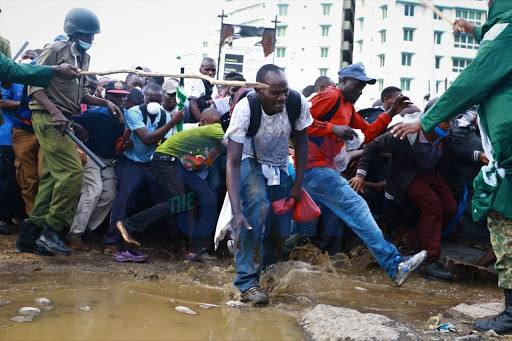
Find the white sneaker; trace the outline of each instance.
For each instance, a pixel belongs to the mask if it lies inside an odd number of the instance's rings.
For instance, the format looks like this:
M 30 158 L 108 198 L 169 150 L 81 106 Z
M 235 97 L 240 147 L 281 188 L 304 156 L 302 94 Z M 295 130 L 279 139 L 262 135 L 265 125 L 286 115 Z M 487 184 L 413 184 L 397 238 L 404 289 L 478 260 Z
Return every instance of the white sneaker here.
M 427 256 L 427 252 L 424 250 L 410 257 L 405 258 L 402 262 L 399 263 L 396 275 L 394 281 L 398 287 L 402 285 L 408 278 L 423 262 Z

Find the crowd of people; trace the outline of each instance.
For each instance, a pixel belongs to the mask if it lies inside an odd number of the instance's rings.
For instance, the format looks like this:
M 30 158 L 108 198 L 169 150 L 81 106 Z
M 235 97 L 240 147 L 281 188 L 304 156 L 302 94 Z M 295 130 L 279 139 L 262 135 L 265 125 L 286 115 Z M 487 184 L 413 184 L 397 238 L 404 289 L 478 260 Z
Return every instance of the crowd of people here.
M 216 229 L 229 229 L 233 239 L 224 242 L 235 258 L 238 274 L 234 282 L 243 300 L 260 306 L 269 300 L 258 284 L 261 272 L 284 257 L 283 244 L 293 236 L 307 237 L 330 256 L 347 251 L 348 241 L 363 243 L 398 287 L 417 269 L 426 276 L 449 280 L 453 277 L 441 259 L 443 237 L 474 245 L 488 246 L 489 251 L 479 264 L 488 266 L 496 260 L 508 306 L 499 320 L 480 321 L 479 330 L 502 328 L 503 317 L 512 319 L 512 299 L 506 243 L 511 212 L 506 191 L 509 181 L 507 163 L 510 157 L 509 130 L 493 111 L 503 108 L 510 96 L 497 88 L 509 67 L 491 67 L 488 54 L 495 53 L 504 40 L 485 38 L 475 59 L 440 99 L 430 99 L 425 106 L 413 103 L 394 85 L 383 89 L 380 99 L 370 105 L 357 102 L 365 87 L 377 81 L 367 75 L 363 64 L 354 64 L 341 69 L 336 80 L 322 75 L 300 93 L 290 88 L 284 70 L 273 64 L 262 65 L 255 78 L 262 87 L 214 86 L 205 80 L 191 79 L 186 90 L 178 78 L 141 77 L 135 71 L 122 79 L 78 75 L 88 69 L 90 56 L 86 54 L 101 26 L 96 14 L 81 8 L 70 10 L 63 26 L 67 36 L 60 36 L 41 50 L 25 50 L 18 65 L 9 60 L 8 41 L 0 39 L 3 123 L 0 127 L 0 234 L 10 234 L 13 220 L 20 227 L 16 246 L 19 250 L 45 256 L 90 250 L 82 236 L 104 226 L 103 253 L 119 261 L 145 261 L 145 255 L 131 248 L 126 251 L 124 245 L 137 245 L 150 226 L 166 227 L 158 231 L 167 239 L 184 242 L 183 257 L 188 260 L 215 261 L 214 236 Z M 306 191 L 320 208 L 321 216 L 313 221 L 293 221 L 290 213 L 276 214 L 272 203 L 289 197 L 299 204 Z M 490 1 L 489 23 L 477 28 L 460 18 L 456 27 L 480 39 L 498 23 L 509 23 L 512 10 L 503 0 Z M 214 79 L 218 67 L 212 58 L 203 58 L 198 72 Z M 67 136 L 72 131 L 101 162 L 96 162 Z M 218 216 L 226 215 L 224 201 L 229 199 L 229 221 L 220 225 Z M 233 72 L 226 75 L 225 80 L 244 82 L 243 74 Z M 489 246 L 488 220 L 493 245 L 503 245 L 495 255 Z M 510 39 L 507 27 L 494 35 Z M 471 77 L 481 80 L 479 87 L 470 86 Z M 499 51 L 505 59 L 508 47 Z M 147 67 L 134 68 L 149 72 Z

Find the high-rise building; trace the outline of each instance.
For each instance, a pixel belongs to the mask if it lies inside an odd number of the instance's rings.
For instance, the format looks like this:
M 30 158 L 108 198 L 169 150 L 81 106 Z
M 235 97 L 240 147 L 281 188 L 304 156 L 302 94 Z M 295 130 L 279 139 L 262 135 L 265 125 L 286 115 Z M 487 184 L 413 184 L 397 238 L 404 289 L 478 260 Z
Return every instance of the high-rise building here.
M 455 34 L 450 24 L 417 0 L 356 0 L 353 63 L 364 63 L 368 75 L 378 80 L 376 85 L 366 87 L 357 103 L 357 107 L 367 107 L 380 97 L 381 90 L 388 86 L 399 86 L 418 106 L 423 107 L 425 96 L 436 97 L 444 92 L 467 65 L 473 60 L 479 46 L 470 34 Z M 482 25 L 487 20 L 487 1 L 477 0 L 427 0 L 452 22 L 459 18 L 463 18 L 476 25 Z

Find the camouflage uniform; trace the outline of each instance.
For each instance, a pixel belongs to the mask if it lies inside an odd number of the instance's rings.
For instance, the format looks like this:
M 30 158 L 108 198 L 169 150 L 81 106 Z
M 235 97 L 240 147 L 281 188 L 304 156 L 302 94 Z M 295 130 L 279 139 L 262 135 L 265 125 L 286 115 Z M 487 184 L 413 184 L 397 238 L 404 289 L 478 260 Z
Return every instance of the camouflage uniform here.
M 495 268 L 499 273 L 498 287 L 505 289 L 512 289 L 512 219 L 504 216 L 495 211 L 491 211 L 488 216 L 488 227 L 490 231 L 491 241 L 493 248 L 497 258 Z

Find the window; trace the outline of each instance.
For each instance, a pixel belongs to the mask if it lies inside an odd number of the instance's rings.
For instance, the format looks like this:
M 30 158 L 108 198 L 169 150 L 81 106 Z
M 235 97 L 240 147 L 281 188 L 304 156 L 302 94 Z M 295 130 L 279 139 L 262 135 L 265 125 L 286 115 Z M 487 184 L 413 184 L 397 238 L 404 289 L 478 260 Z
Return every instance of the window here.
M 208 47 L 208 43 L 209 42 L 205 41 L 204 40 L 203 45 L 204 48 Z
M 472 60 L 468 59 L 455 58 L 451 58 L 453 59 L 453 65 L 452 72 L 461 72 L 464 68 L 470 64 Z
M 408 29 L 404 28 L 403 31 L 403 40 L 406 41 L 413 41 L 413 34 L 414 30 L 412 29 Z
M 320 77 L 321 76 L 326 76 L 327 74 L 328 68 L 319 68 Z
M 203 54 L 203 59 L 206 58 L 207 58 L 207 53 L 203 53 L 202 56 Z
M 472 35 L 468 34 L 455 34 L 454 39 L 454 47 L 466 49 L 478 49 L 478 45 L 475 41 Z
M 405 5 L 404 8 L 404 15 L 407 16 L 414 16 L 414 5 Z
M 361 0 L 361 7 L 364 7 L 365 5 L 365 0 Z
M 278 12 L 279 16 L 287 16 L 288 4 L 278 4 Z
M 436 81 L 436 93 L 439 94 L 440 89 L 442 86 L 443 81 Z
M 327 36 L 329 35 L 329 31 L 330 25 L 320 25 L 322 30 L 322 36 Z
M 321 58 L 327 58 L 328 56 L 328 52 L 329 48 L 321 48 Z
M 440 65 L 442 57 L 443 56 L 435 56 L 435 67 L 436 69 L 440 69 Z
M 465 19 L 471 23 L 477 26 L 481 26 L 483 21 L 482 14 L 481 12 L 462 10 L 457 9 L 456 12 L 456 17 Z
M 381 79 L 378 80 L 379 91 L 382 92 L 384 88 L 384 81 Z
M 382 14 L 382 19 L 386 19 L 387 17 L 387 6 L 383 6 L 382 8 L 381 6 Z
M 442 34 L 444 32 L 440 32 L 436 31 L 435 33 L 434 31 L 434 44 L 438 44 L 439 45 L 441 44 L 441 40 Z
M 285 26 L 279 26 L 278 28 L 277 26 L 277 31 L 276 33 L 277 37 L 284 37 L 286 35 L 286 31 L 287 27 Z
M 285 58 L 285 56 L 286 48 L 280 47 L 278 48 L 276 48 L 276 57 L 279 58 Z
M 363 50 L 363 41 L 362 40 L 358 42 L 359 46 L 359 52 L 362 52 Z
M 382 30 L 384 31 L 380 31 L 381 39 L 381 43 L 385 43 L 386 41 L 386 30 Z
M 411 80 L 413 79 L 407 78 L 401 78 L 401 84 L 400 88 L 404 91 L 410 91 L 411 85 Z
M 330 9 L 332 5 L 333 4 L 322 4 L 323 11 L 323 15 L 330 15 Z
M 360 29 L 363 30 L 364 28 L 364 18 L 358 18 L 357 20 L 359 21 L 360 25 Z
M 433 11 L 433 16 L 434 20 L 441 20 L 443 19 L 439 16 L 434 12 Z M 438 8 L 436 7 L 441 13 L 443 10 L 442 8 Z
M 379 63 L 380 67 L 384 67 L 385 65 L 385 55 L 380 55 L 378 56 L 379 58 Z
M 402 53 L 402 65 L 405 66 L 411 66 L 412 54 L 413 53 Z

